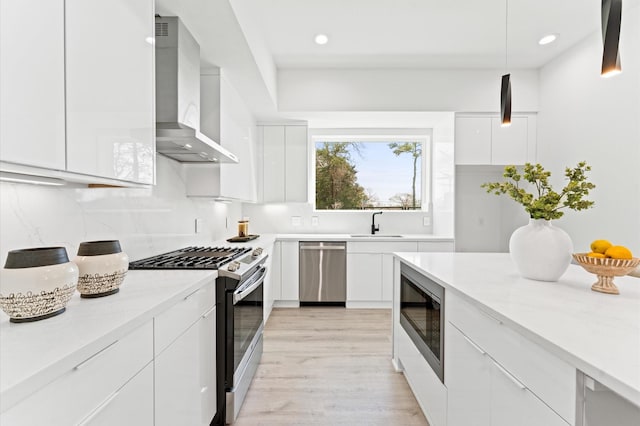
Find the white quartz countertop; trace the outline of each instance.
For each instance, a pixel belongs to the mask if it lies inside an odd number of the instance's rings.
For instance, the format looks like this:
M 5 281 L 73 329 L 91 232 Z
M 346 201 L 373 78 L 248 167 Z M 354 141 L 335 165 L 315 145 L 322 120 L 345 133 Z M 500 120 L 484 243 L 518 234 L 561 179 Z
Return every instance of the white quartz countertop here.
M 531 280 L 520 277 L 508 254 L 496 253 L 394 253 L 398 258 L 444 286 L 448 291 L 452 290 L 460 293 L 472 302 L 504 323 L 634 403 L 640 406 L 640 279 L 631 277 L 616 277 L 614 281 L 620 290 L 620 295 L 610 295 L 592 291 L 590 287 L 596 280 L 595 275 L 588 273 L 578 265 L 571 265 L 558 282 L 544 282 Z
M 10 323 L 8 316 L 0 311 L 0 412 L 4 411 L 34 391 L 50 382 L 111 342 L 123 336 L 203 285 L 206 280 L 213 280 L 218 274 L 214 271 L 195 270 L 191 271 L 176 270 L 146 271 L 129 271 L 118 293 L 102 298 L 84 299 L 76 292 L 68 304 L 65 312 L 55 317 L 31 323 Z
M 4 411 L 31 393 L 50 382 L 111 342 L 125 335 L 200 287 L 208 280 L 215 280 L 218 272 L 209 270 L 133 270 L 128 272 L 119 293 L 102 298 L 90 299 L 81 299 L 79 293 L 75 293 L 69 302 L 64 313 L 55 317 L 36 322 L 13 324 L 4 312 L 0 311 L 0 413 Z M 276 234 L 266 234 L 248 242 L 240 243 L 231 243 L 224 240 L 211 241 L 208 246 L 270 247 L 275 242 Z M 149 253 L 147 258 L 170 250 Z M 173 250 L 186 246 L 179 243 Z
M 310 241 L 366 241 L 370 242 L 381 241 L 394 241 L 398 242 L 407 241 L 434 241 L 451 242 L 455 239 L 450 236 L 442 236 L 427 234 L 376 234 L 374 237 L 367 234 L 325 234 L 319 233 L 315 234 L 277 234 L 276 239 L 283 241 L 287 240 L 292 241 L 299 241 L 303 240 Z

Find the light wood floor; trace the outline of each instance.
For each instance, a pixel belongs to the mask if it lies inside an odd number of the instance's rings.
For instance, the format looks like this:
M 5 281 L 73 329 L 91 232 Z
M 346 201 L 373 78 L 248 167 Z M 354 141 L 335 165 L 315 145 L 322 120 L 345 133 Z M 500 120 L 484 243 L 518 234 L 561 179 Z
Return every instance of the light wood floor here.
M 335 308 L 309 308 L 295 309 L 274 309 L 264 331 L 264 352 L 262 360 L 235 425 L 240 426 L 280 425 L 428 425 L 403 375 L 395 372 L 391 364 L 391 311 Z

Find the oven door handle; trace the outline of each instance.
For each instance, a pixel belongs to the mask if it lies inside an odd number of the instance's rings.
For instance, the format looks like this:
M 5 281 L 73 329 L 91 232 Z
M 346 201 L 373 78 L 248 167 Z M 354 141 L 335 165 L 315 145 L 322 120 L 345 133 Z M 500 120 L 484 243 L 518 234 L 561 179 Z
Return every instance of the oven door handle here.
M 233 305 L 242 300 L 250 294 L 259 286 L 264 282 L 265 277 L 267 268 L 262 266 L 254 275 L 247 280 L 247 284 L 242 286 L 236 290 L 233 294 Z

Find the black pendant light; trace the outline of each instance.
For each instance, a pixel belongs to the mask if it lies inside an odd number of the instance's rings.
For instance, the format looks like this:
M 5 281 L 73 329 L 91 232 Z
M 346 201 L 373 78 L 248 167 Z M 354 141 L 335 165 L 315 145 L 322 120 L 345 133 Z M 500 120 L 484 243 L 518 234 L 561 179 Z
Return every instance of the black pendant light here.
M 502 76 L 501 83 L 501 123 L 502 127 L 508 127 L 511 123 L 511 89 L 510 74 L 506 74 Z
M 511 122 L 511 90 L 510 73 L 502 75 L 501 82 L 500 109 L 501 109 L 501 126 L 504 127 L 510 126 Z M 507 56 L 508 48 L 508 0 L 505 0 L 505 73 L 508 68 Z
M 609 77 L 622 72 L 621 68 L 619 50 L 619 44 L 621 21 L 622 0 L 602 0 L 601 12 L 602 24 L 603 48 L 603 54 L 601 74 L 602 77 Z

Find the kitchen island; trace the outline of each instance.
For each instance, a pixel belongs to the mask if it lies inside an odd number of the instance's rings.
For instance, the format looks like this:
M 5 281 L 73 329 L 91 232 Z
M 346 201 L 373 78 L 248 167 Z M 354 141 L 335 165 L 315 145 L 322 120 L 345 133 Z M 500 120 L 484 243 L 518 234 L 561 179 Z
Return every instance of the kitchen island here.
M 444 383 L 433 383 L 429 392 L 438 396 L 440 406 L 433 407 L 436 414 L 429 414 L 431 407 L 423 407 L 433 424 L 453 424 L 458 411 L 451 408 L 461 399 L 474 398 L 467 390 L 459 388 L 459 372 L 474 361 L 467 360 L 461 365 L 458 358 L 466 350 L 458 343 L 466 341 L 485 358 L 489 359 L 522 389 L 530 390 L 535 398 L 560 417 L 564 424 L 580 425 L 582 421 L 577 399 L 582 398 L 581 381 L 582 373 L 608 388 L 635 407 L 640 406 L 640 280 L 632 277 L 616 277 L 615 281 L 621 293 L 617 296 L 590 291 L 597 277 L 572 264 L 558 282 L 540 282 L 520 277 L 508 254 L 488 253 L 396 253 L 394 296 L 394 362 L 401 369 L 412 362 L 403 360 L 403 344 L 407 351 L 406 335 L 399 323 L 399 269 L 401 262 L 445 288 L 444 315 Z M 484 371 L 486 380 L 495 384 L 485 360 L 479 359 L 477 365 L 468 374 Z M 415 387 L 417 380 L 407 375 L 409 382 Z M 483 395 L 476 395 L 476 401 L 482 402 Z M 466 381 L 475 379 L 467 376 Z

